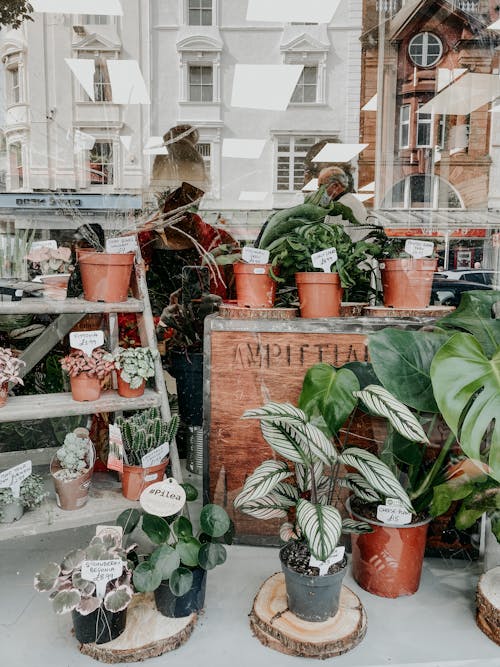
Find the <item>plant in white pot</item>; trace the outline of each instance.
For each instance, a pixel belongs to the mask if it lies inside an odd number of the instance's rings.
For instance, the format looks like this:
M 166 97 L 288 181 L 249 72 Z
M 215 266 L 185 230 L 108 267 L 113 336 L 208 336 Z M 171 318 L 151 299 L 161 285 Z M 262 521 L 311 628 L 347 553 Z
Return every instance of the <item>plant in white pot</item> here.
M 44 484 L 43 479 L 40 475 L 34 474 L 30 474 L 21 484 L 19 497 L 15 498 L 10 488 L 4 488 L 0 489 L 0 523 L 10 523 L 21 518 L 26 510 L 32 510 L 39 507 L 48 494 L 44 489 Z
M 118 347 L 113 353 L 115 368 L 117 370 L 118 394 L 125 397 L 136 397 L 141 396 L 144 392 L 146 381 L 150 378 L 154 377 L 155 373 L 154 359 L 159 356 L 158 350 L 152 350 L 148 347 L 130 347 L 128 348 Z
M 0 407 L 6 404 L 8 393 L 8 387 L 9 383 L 23 385 L 24 383 L 20 375 L 21 370 L 25 365 L 24 361 L 16 357 L 13 351 L 9 348 L 0 348 Z
M 90 487 L 95 459 L 95 453 L 93 444 L 89 437 L 89 431 L 84 428 L 78 428 L 66 435 L 62 446 L 57 451 L 51 463 L 51 472 L 54 482 L 58 507 L 67 510 L 78 510 L 86 504 Z

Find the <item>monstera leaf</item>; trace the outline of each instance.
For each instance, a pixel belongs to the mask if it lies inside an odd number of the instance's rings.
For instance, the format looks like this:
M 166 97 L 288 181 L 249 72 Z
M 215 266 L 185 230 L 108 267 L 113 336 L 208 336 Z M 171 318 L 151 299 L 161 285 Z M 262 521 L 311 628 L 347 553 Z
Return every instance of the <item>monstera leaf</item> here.
M 490 475 L 500 483 L 500 346 L 491 358 L 487 357 L 478 341 L 472 335 L 464 333 L 456 333 L 437 353 L 431 367 L 431 377 L 437 404 L 446 422 L 457 438 L 463 451 L 469 458 L 487 462 L 490 467 Z

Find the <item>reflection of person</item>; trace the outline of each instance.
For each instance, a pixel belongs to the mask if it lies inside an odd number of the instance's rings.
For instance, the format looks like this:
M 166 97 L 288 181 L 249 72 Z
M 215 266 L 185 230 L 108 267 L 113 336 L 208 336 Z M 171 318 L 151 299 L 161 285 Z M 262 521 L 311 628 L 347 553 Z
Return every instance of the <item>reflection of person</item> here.
M 156 155 L 153 165 L 151 183 L 151 187 L 162 190 L 175 189 L 184 181 L 203 189 L 207 188 L 208 182 L 203 159 L 196 148 L 199 138 L 198 130 L 189 125 L 179 125 L 170 129 L 163 137 L 164 144 L 167 151 L 165 155 Z

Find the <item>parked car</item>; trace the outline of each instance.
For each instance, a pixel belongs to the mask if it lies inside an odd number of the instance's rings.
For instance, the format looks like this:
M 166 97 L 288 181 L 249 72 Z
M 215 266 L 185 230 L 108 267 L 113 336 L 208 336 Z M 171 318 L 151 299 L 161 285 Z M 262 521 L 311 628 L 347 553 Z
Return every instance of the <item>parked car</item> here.
M 436 276 L 447 280 L 462 281 L 478 283 L 485 285 L 492 285 L 494 281 L 495 271 L 486 269 L 463 269 L 459 270 L 447 270 L 437 273 Z M 497 273 L 496 279 L 497 284 L 500 278 Z
M 475 290 L 487 290 L 492 289 L 491 285 L 477 282 L 473 282 L 463 279 L 458 280 L 443 278 L 441 273 L 437 273 L 433 280 L 431 295 L 431 305 L 458 306 L 461 296 L 465 292 Z

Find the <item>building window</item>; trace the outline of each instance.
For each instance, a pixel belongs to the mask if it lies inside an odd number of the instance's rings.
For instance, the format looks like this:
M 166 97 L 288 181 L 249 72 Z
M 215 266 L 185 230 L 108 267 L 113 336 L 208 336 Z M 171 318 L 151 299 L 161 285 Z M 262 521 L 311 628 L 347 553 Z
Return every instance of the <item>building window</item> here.
M 301 74 L 298 82 L 291 98 L 291 103 L 296 104 L 316 103 L 317 99 L 318 67 L 316 66 L 305 66 Z
M 213 102 L 213 67 L 206 65 L 191 65 L 189 68 L 189 102 Z
M 400 109 L 400 115 L 399 138 L 399 148 L 409 148 L 410 128 L 410 105 L 403 105 Z
M 417 126 L 416 147 L 430 147 L 432 138 L 432 113 L 423 113 L 419 111 L 417 113 Z M 422 105 L 419 105 L 419 110 Z
M 195 26 L 211 26 L 213 22 L 213 17 L 212 0 L 188 0 L 188 24 Z
M 423 209 L 427 208 L 438 209 L 463 208 L 458 192 L 446 181 L 439 177 L 426 174 L 415 174 L 404 179 L 395 184 L 382 203 L 382 208 Z
M 203 142 L 201 143 L 197 143 L 195 147 L 199 154 L 202 156 L 204 164 L 206 177 L 209 183 L 211 179 L 211 174 L 212 144 L 209 142 Z
M 418 34 L 411 39 L 408 49 L 408 53 L 411 60 L 414 64 L 420 67 L 430 67 L 435 65 L 440 59 L 443 52 L 443 46 L 441 41 L 434 33 L 424 32 Z
M 10 185 L 12 190 L 22 189 L 24 185 L 23 169 L 22 148 L 21 142 L 11 143 L 9 150 L 10 172 Z
M 85 25 L 108 25 L 110 17 L 109 15 L 83 15 L 81 23 Z
M 304 178 L 305 158 L 308 151 L 319 139 L 311 136 L 278 136 L 277 141 L 277 162 L 276 189 L 279 191 L 300 191 L 304 185 Z
M 89 163 L 90 185 L 112 185 L 114 181 L 113 156 L 113 146 L 112 142 L 96 141 L 95 145 L 89 152 Z
M 105 57 L 100 56 L 95 59 L 94 84 L 94 96 L 95 102 L 112 102 L 112 92 L 110 79 Z

